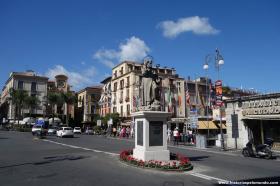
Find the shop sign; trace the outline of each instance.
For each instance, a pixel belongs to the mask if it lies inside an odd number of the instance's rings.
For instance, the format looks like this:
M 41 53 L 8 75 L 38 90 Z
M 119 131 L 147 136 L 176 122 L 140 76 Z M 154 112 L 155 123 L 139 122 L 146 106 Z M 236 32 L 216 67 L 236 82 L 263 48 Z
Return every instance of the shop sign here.
M 267 99 L 251 101 L 247 101 L 242 104 L 242 108 L 243 110 L 242 112 L 243 116 L 250 115 L 267 115 L 276 114 L 280 114 L 280 98 L 275 99 L 275 98 L 273 99 Z
M 215 83 L 216 100 L 216 106 L 221 106 L 223 105 L 222 96 L 222 82 L 221 80 L 217 80 Z

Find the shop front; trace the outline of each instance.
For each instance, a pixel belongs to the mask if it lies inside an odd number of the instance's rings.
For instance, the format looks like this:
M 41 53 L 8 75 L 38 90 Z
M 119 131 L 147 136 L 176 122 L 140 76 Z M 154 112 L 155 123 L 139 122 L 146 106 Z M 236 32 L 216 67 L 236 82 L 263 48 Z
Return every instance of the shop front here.
M 280 150 L 280 93 L 276 94 L 270 94 L 245 97 L 238 100 L 232 100 L 228 101 L 227 106 L 227 123 L 229 123 L 228 128 L 227 128 L 230 135 L 228 138 L 228 143 L 233 145 L 231 147 L 244 147 L 249 140 L 252 139 L 255 145 L 266 143 L 265 142 L 267 138 L 272 138 L 274 141 L 273 150 Z M 233 117 L 234 114 L 237 117 Z M 236 143 L 234 146 L 234 142 Z

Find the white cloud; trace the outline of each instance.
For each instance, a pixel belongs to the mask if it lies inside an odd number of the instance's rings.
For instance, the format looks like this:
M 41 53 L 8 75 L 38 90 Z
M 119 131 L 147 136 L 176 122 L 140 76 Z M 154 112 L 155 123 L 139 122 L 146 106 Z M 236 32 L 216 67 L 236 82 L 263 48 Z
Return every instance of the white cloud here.
M 61 65 L 56 65 L 54 68 L 48 69 L 48 71 L 44 74 L 51 79 L 55 79 L 55 76 L 61 74 L 68 76 L 68 83 L 73 86 L 74 89 L 77 90 L 96 83 L 94 80 L 94 78 L 98 73 L 95 67 L 93 66 L 90 67 L 80 72 L 70 71 Z
M 163 35 L 168 38 L 174 38 L 178 36 L 180 34 L 184 32 L 193 32 L 194 34 L 201 35 L 209 35 L 218 34 L 220 31 L 211 26 L 209 22 L 209 19 L 205 17 L 193 16 L 195 17 L 191 17 L 181 18 L 176 21 L 178 22 L 176 22 L 169 20 L 161 22 L 158 26 L 163 30 Z
M 110 68 L 112 68 L 118 63 L 122 61 L 129 60 L 134 61 L 138 61 L 142 60 L 145 56 L 147 56 L 150 51 L 149 47 L 148 47 L 144 41 L 134 36 L 130 37 L 132 38 L 126 39 L 125 43 L 120 43 L 119 48 L 118 50 L 108 49 L 101 49 L 96 52 L 93 56 L 94 59 L 96 59 L 105 65 Z

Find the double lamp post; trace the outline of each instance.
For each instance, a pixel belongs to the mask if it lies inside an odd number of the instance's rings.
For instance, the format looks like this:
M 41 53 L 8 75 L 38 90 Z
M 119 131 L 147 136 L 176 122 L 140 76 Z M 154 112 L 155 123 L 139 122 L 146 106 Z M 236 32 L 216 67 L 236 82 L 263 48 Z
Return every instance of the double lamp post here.
M 223 135 L 222 118 L 222 110 L 221 108 L 223 103 L 222 100 L 222 82 L 220 79 L 220 69 L 222 64 L 223 66 L 224 62 L 223 58 L 217 47 L 216 51 L 215 60 L 215 66 L 218 72 L 218 79 L 215 84 L 217 86 L 217 82 L 220 82 L 220 91 L 217 90 L 217 87 L 216 88 L 216 104 L 219 108 L 219 112 L 220 118 L 219 116 L 220 122 L 220 126 L 221 144 L 221 149 L 224 150 L 224 139 Z M 210 95 L 208 89 L 209 85 L 208 84 L 208 73 L 209 65 L 211 57 L 211 54 L 208 54 L 205 58 L 205 64 L 204 62 L 203 68 L 206 72 L 206 88 L 207 104 L 206 108 L 207 122 L 207 136 L 209 139 L 209 109 Z M 218 92 L 221 95 L 217 95 Z

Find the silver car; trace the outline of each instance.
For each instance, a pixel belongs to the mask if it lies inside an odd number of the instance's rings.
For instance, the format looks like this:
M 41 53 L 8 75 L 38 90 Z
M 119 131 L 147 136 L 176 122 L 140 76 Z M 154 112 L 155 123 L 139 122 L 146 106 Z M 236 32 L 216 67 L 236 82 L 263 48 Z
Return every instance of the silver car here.
M 70 127 L 61 127 L 57 132 L 57 137 L 74 137 L 74 133 L 72 128 Z

